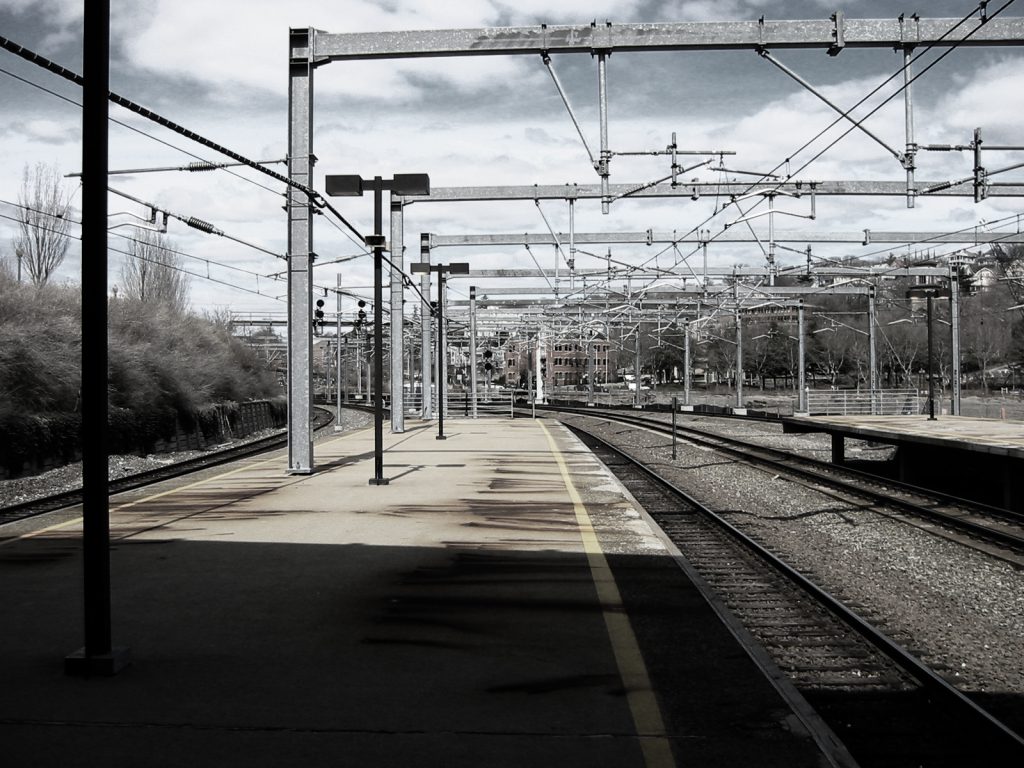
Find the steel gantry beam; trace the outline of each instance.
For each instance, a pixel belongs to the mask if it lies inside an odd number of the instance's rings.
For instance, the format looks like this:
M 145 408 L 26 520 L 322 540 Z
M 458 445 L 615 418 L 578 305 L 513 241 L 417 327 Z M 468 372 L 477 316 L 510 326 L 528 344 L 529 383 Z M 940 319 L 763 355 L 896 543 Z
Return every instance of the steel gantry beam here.
M 643 51 L 685 51 L 781 49 L 824 49 L 834 54 L 845 48 L 902 48 L 909 45 L 947 47 L 955 45 L 986 46 L 1019 45 L 1024 37 L 1024 18 L 994 18 L 984 23 L 979 19 L 925 18 L 854 19 L 838 14 L 830 20 L 767 20 L 711 22 L 647 23 L 564 25 L 335 34 L 318 31 L 313 39 L 313 57 L 317 62 L 368 59 L 501 55 Z
M 1024 244 L 1024 232 L 1000 233 L 974 230 L 949 233 L 918 231 L 876 231 L 867 229 L 856 232 L 776 231 L 773 239 L 778 242 L 860 244 L 920 244 Z M 655 245 L 719 243 L 750 243 L 759 241 L 751 232 L 734 227 L 712 237 L 695 231 L 687 232 L 644 231 L 636 232 L 573 233 L 575 244 L 594 245 L 638 244 Z M 549 233 L 430 235 L 431 247 L 471 247 L 541 245 L 557 245 L 569 241 L 570 234 L 558 232 L 553 235 Z
M 289 362 L 289 472 L 312 472 L 311 397 L 311 286 L 313 201 L 309 198 L 314 158 L 312 143 L 313 69 L 332 61 L 494 55 L 536 55 L 548 63 L 552 54 L 587 53 L 599 61 L 602 127 L 600 184 L 434 188 L 429 194 L 397 197 L 393 211 L 392 247 L 402 261 L 402 205 L 420 202 L 436 202 L 600 199 L 605 213 L 612 201 L 625 198 L 700 197 L 701 193 L 736 197 L 755 191 L 765 194 L 811 195 L 813 212 L 814 195 L 906 196 L 910 207 L 915 196 L 972 197 L 1024 197 L 1024 184 L 990 183 L 988 173 L 982 186 L 977 167 L 973 178 L 928 182 L 917 180 L 913 173 L 914 144 L 909 87 L 906 98 L 907 119 L 906 180 L 887 181 L 750 182 L 665 184 L 676 179 L 674 136 L 672 176 L 652 183 L 610 185 L 606 163 L 614 155 L 607 143 L 604 64 L 612 53 L 631 51 L 754 51 L 760 54 L 786 49 L 821 49 L 834 56 L 847 49 L 894 49 L 905 53 L 905 87 L 910 85 L 910 52 L 932 46 L 945 50 L 955 46 L 1018 46 L 1024 43 L 1024 19 L 1001 17 L 983 4 L 964 19 L 900 17 L 891 19 L 849 19 L 840 11 L 826 19 L 664 23 L 592 24 L 338 34 L 308 28 L 289 31 L 289 180 L 301 184 L 288 190 Z M 837 233 L 797 237 L 800 242 L 949 243 L 1019 242 L 1019 237 L 981 234 L 958 239 L 956 234 L 898 233 L 915 237 L 896 239 L 897 233 L 864 233 L 863 237 Z M 391 273 L 394 344 L 400 358 L 393 362 L 392 377 L 401 407 L 401 267 Z M 707 231 L 663 241 L 648 231 L 640 242 L 751 242 L 736 231 L 713 236 Z M 571 256 L 577 243 L 597 242 L 569 233 Z M 392 420 L 394 432 L 405 428 L 400 415 Z M 770 247 L 789 236 L 770 236 Z M 975 131 L 975 156 L 981 141 Z
M 853 180 L 849 181 L 829 181 L 770 183 L 736 182 L 725 183 L 707 182 L 691 182 L 673 187 L 669 184 L 659 184 L 644 188 L 628 184 L 610 184 L 608 192 L 612 197 L 657 198 L 671 198 L 684 197 L 699 199 L 701 195 L 738 196 L 762 191 L 796 196 L 813 194 L 823 196 L 885 196 L 904 197 L 906 193 L 906 181 L 886 181 Z M 604 194 L 600 185 L 581 184 L 577 185 L 554 184 L 550 185 L 449 187 L 432 188 L 428 195 L 412 195 L 404 197 L 404 202 L 458 202 L 481 201 L 602 199 Z M 917 180 L 917 192 L 919 196 L 964 197 L 974 199 L 974 188 L 970 182 L 928 181 Z M 987 186 L 988 197 L 1024 197 L 1024 184 L 992 183 Z

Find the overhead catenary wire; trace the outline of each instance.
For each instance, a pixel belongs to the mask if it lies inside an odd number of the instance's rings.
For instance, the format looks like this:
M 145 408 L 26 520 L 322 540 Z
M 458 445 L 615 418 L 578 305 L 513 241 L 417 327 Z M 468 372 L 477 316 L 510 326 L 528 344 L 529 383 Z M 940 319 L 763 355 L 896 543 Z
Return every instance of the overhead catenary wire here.
M 107 191 L 147 207 L 154 211 L 164 214 L 204 233 L 217 235 L 233 241 L 245 246 L 278 258 L 285 259 L 284 255 L 226 233 L 208 222 L 193 216 L 188 217 L 173 212 L 151 203 L 142 200 L 122 191 L 109 187 Z
M 879 110 L 961 45 L 965 41 L 975 34 L 986 23 L 1009 7 L 1016 0 L 1008 0 L 994 12 L 982 18 L 980 24 L 964 36 L 963 40 L 956 41 L 925 67 L 892 93 L 887 98 L 858 120 L 854 120 L 848 115 L 877 93 L 890 82 L 901 75 L 907 67 L 913 64 L 935 47 L 934 43 L 926 47 L 844 113 L 835 118 L 824 128 L 794 152 L 790 154 L 757 182 L 752 183 L 745 194 L 752 192 L 766 179 L 774 176 L 775 172 L 789 165 L 793 158 L 808 148 L 832 128 L 845 119 L 851 120 L 853 124 L 838 137 L 795 171 L 786 173 L 785 180 L 789 180 L 805 170 L 848 135 L 859 127 L 862 122 Z M 940 37 L 940 41 L 945 39 L 970 19 L 979 10 L 988 5 L 983 3 L 962 18 Z M 710 222 L 728 206 L 735 203 L 731 201 L 716 210 L 699 224 L 689 230 L 686 234 L 691 234 Z M 688 258 L 698 252 L 696 247 L 684 258 Z M 724 230 L 708 239 L 713 242 Z M 660 254 L 656 254 L 642 263 L 648 263 Z M 775 189 L 781 188 L 782 181 L 775 183 Z M 758 202 L 750 210 L 751 212 L 762 203 Z M 768 183 L 766 191 L 773 186 Z
M 151 134 L 135 126 L 108 115 L 108 121 L 181 153 L 195 158 L 197 162 L 202 164 L 217 165 L 186 149 Z M 80 102 L 14 73 L 0 66 L 0 72 L 41 91 L 53 96 L 77 107 L 83 107 Z M 281 192 L 250 178 L 233 171 L 226 167 L 218 168 L 239 179 L 279 196 Z
M 111 102 L 156 123 L 197 143 L 258 171 L 307 195 L 316 207 L 328 210 L 358 237 L 364 239 L 362 233 L 356 228 L 320 193 L 313 188 L 296 181 L 172 121 L 165 117 L 110 90 L 107 97 Z M 0 47 L 80 86 L 84 85 L 84 77 L 12 41 L 0 34 Z

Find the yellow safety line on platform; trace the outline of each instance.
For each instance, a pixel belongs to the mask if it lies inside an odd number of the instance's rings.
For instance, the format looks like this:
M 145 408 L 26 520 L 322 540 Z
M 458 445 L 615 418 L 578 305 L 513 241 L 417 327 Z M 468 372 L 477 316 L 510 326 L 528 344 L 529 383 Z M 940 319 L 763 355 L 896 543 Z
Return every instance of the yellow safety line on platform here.
M 117 512 L 139 504 L 144 503 L 208 483 L 226 478 L 246 470 L 252 469 L 276 460 L 280 457 L 275 456 L 252 464 L 248 464 L 230 471 L 154 494 L 115 506 L 111 509 L 110 513 Z M 48 533 L 82 523 L 84 519 L 81 515 L 72 519 L 20 535 L 0 542 L 0 547 L 39 536 Z M 324 442 L 330 444 L 346 439 L 361 430 L 357 430 Z
M 605 556 L 586 507 L 572 480 L 562 454 L 549 430 L 542 422 L 538 422 L 547 437 L 550 448 L 574 507 L 575 516 L 613 650 L 647 768 L 674 768 L 675 763 L 660 711 L 637 640 L 624 607 L 616 581 Z

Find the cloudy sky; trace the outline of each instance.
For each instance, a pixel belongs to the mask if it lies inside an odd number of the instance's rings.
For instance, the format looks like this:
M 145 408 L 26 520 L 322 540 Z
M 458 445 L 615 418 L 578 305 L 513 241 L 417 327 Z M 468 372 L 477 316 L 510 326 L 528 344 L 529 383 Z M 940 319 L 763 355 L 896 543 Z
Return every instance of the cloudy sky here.
M 254 160 L 283 160 L 287 147 L 287 50 L 289 27 L 313 27 L 333 33 L 567 23 L 776 19 L 827 19 L 835 0 L 462 0 L 428 3 L 411 0 L 339 0 L 331 2 L 260 0 L 112 0 L 112 90 Z M 597 175 L 539 56 L 495 57 L 333 63 L 317 69 L 314 144 L 319 189 L 324 174 L 429 172 L 433 186 L 597 183 Z M 794 152 L 834 120 L 828 107 L 753 52 L 618 53 L 607 60 L 612 151 L 663 150 L 675 131 L 680 149 L 730 149 L 726 165 L 733 170 L 768 172 L 789 156 L 794 170 L 839 135 L 835 129 L 798 156 Z M 287 235 L 281 185 L 248 169 L 230 173 L 137 173 L 111 176 L 111 187 L 181 215 L 207 220 L 236 240 L 206 235 L 172 221 L 168 235 L 190 258 L 193 306 L 263 313 L 284 311 L 285 286 L 265 277 L 282 270 Z M 1011 48 L 958 48 L 914 84 L 916 138 L 919 143 L 968 144 L 976 126 L 989 144 L 1024 145 L 1024 50 Z M 8 258 L 22 168 L 39 162 L 56 164 L 64 174 L 80 170 L 80 89 L 5 51 L 0 51 L 0 92 L 5 114 L 0 133 L 0 254 Z M 909 211 L 902 198 L 819 199 L 816 222 L 779 215 L 777 229 L 945 231 L 1011 219 L 1022 210 L 1019 200 L 926 199 Z M 568 229 L 567 203 L 504 203 L 420 204 L 406 210 L 406 245 L 415 257 L 420 231 L 442 234 L 533 232 Z M 73 70 L 81 72 L 82 0 L 0 0 L 0 34 Z M 736 211 L 718 212 L 713 197 L 697 200 L 621 200 L 602 216 L 598 200 L 576 203 L 577 232 L 722 229 Z M 823 51 L 777 53 L 777 57 L 839 104 L 850 107 L 899 70 L 903 56 L 882 49 L 827 56 Z M 177 167 L 199 158 L 222 162 L 217 154 L 112 105 L 110 169 Z M 869 139 L 855 132 L 800 172 L 802 180 L 903 179 L 905 173 L 894 158 Z M 596 61 L 586 54 L 564 54 L 552 58 L 592 149 L 599 146 Z M 970 0 L 936 0 L 918 5 L 862 0 L 845 5 L 847 17 L 888 18 L 920 11 L 928 16 L 959 19 L 977 9 Z M 326 217 L 317 217 L 315 283 L 334 286 L 339 265 L 331 262 L 360 252 Z M 467 260 L 483 268 L 553 266 L 552 250 L 512 248 L 442 253 L 442 260 Z M 971 175 L 971 153 L 930 153 L 918 158 L 918 179 L 945 180 Z M 668 158 L 614 158 L 612 183 L 641 184 L 668 174 Z M 900 96 L 869 119 L 867 126 L 899 151 L 904 145 L 903 100 Z M 708 252 L 712 264 L 763 264 L 758 246 L 715 246 Z M 337 199 L 337 207 L 364 232 L 373 226 L 369 200 Z M 369 258 L 357 258 L 343 263 L 346 286 L 367 286 L 371 278 Z M 147 210 L 124 197 L 111 196 L 112 225 L 126 224 Z M 119 282 L 120 259 L 132 227 L 113 228 L 110 283 Z M 816 256 L 876 254 L 878 247 L 815 247 Z M 653 257 L 651 248 L 617 248 L 614 258 L 638 264 Z M 76 244 L 59 276 L 76 280 L 82 265 Z M 990 153 L 984 158 L 991 168 L 1021 162 L 1020 153 Z M 689 175 L 710 183 L 734 177 L 701 168 Z M 779 202 L 778 208 L 805 215 L 807 200 Z M 682 247 L 659 258 L 662 267 L 688 256 Z M 802 256 L 781 250 L 780 262 L 799 263 Z M 918 71 L 936 58 L 937 52 L 922 57 Z M 1024 15 L 1015 3 L 1004 14 Z M 890 85 L 869 106 L 893 92 Z M 754 225 L 766 233 L 764 217 Z

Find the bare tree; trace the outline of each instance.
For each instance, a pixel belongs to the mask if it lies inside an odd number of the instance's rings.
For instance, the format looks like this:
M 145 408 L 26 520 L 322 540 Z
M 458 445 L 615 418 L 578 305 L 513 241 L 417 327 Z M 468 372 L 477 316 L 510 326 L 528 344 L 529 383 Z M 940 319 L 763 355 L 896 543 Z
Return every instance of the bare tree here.
M 19 231 L 13 242 L 19 282 L 24 269 L 33 284 L 42 286 L 63 261 L 69 247 L 70 209 L 71 192 L 66 189 L 57 167 L 38 162 L 31 171 L 28 165 L 24 167 L 22 185 L 19 195 Z
M 183 313 L 188 305 L 189 282 L 187 273 L 181 268 L 181 257 L 174 249 L 173 244 L 159 233 L 143 230 L 130 243 L 129 252 L 121 271 L 123 293 L 126 298 L 163 304 L 176 313 Z

